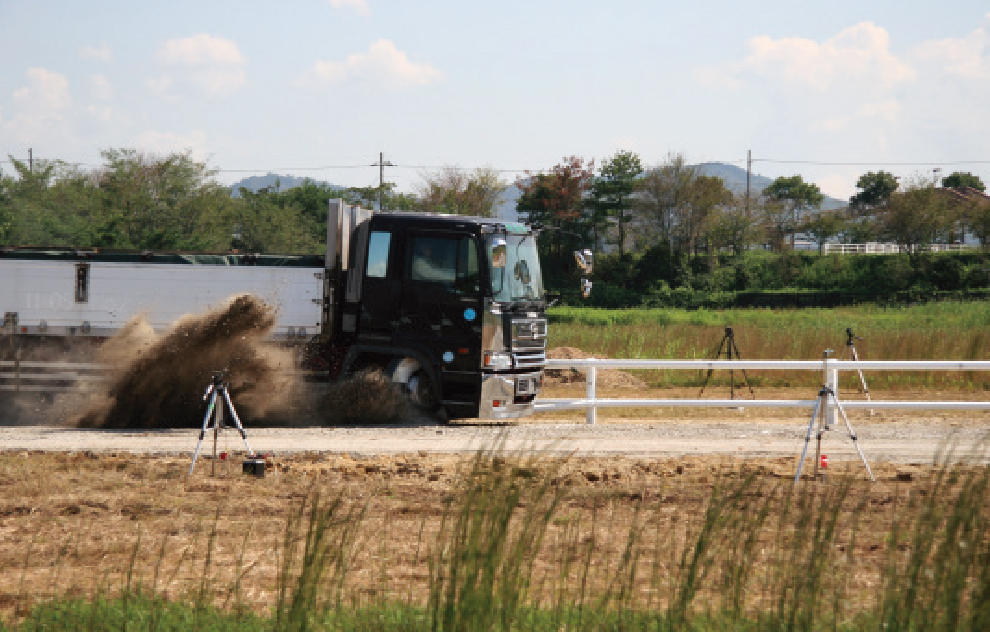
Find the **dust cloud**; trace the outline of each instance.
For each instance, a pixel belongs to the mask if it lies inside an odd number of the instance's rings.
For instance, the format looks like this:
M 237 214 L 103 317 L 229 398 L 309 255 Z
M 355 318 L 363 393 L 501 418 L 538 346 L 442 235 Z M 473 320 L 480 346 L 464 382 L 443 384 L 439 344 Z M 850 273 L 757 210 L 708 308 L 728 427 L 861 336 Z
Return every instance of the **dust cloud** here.
M 424 416 L 412 406 L 410 402 L 401 392 L 380 370 L 366 370 L 331 386 L 327 393 L 320 398 L 319 405 L 324 423 L 350 425 L 395 424 L 405 421 L 422 422 L 429 419 L 418 419 Z
M 334 384 L 306 382 L 299 368 L 303 347 L 278 345 L 269 339 L 276 320 L 275 310 L 253 295 L 238 295 L 208 313 L 182 317 L 164 333 L 156 333 L 141 315 L 131 319 L 120 332 L 100 345 L 86 344 L 83 349 L 70 346 L 65 340 L 54 338 L 31 352 L 31 359 L 47 362 L 66 361 L 93 362 L 111 367 L 104 382 L 89 382 L 83 391 L 60 393 L 0 393 L 0 425 L 72 425 L 85 428 L 140 429 L 201 427 L 206 408 L 203 397 L 216 371 L 225 371 L 229 395 L 244 425 L 360 425 L 416 423 L 422 416 L 380 371 L 364 371 Z
M 77 425 L 81 427 L 119 428 L 176 428 L 201 426 L 205 409 L 203 397 L 215 371 L 225 371 L 229 394 L 243 422 L 283 418 L 304 402 L 302 384 L 298 377 L 293 350 L 272 345 L 266 340 L 275 323 L 275 311 L 253 295 L 234 296 L 223 306 L 203 315 L 182 317 L 163 335 L 156 334 L 142 317 L 136 317 L 99 349 L 97 361 L 111 366 L 111 386 L 104 397 L 78 418 Z

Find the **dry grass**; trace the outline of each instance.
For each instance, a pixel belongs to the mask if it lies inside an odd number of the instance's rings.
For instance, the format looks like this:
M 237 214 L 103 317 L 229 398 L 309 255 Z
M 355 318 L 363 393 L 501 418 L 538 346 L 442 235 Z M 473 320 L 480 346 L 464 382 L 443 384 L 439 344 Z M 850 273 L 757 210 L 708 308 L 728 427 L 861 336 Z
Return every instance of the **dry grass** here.
M 355 603 L 373 603 L 384 597 L 418 605 L 427 601 L 430 580 L 429 560 L 446 510 L 459 495 L 458 483 L 471 458 L 420 454 L 355 460 L 345 456 L 312 455 L 278 462 L 263 480 L 232 473 L 209 477 L 212 462 L 200 459 L 195 475 L 187 478 L 188 459 L 116 455 L 9 453 L 0 455 L 0 609 L 7 617 L 37 601 L 64 595 L 89 596 L 139 584 L 172 599 L 187 599 L 205 589 L 219 605 L 241 603 L 261 613 L 275 605 L 289 517 L 315 490 L 325 497 L 341 496 L 348 508 L 364 513 L 349 554 L 345 593 Z M 661 582 L 677 582 L 679 557 L 699 530 L 716 483 L 754 475 L 757 485 L 751 489 L 754 508 L 772 490 L 785 488 L 793 475 L 794 459 L 747 462 L 701 458 L 655 461 L 608 458 L 547 462 L 535 468 L 553 468 L 553 488 L 569 488 L 549 525 L 535 565 L 533 596 L 547 604 L 585 580 L 592 594 L 607 594 L 627 560 L 631 534 L 636 534 L 637 564 L 631 575 L 629 603 L 657 606 L 668 592 Z M 892 521 L 927 477 L 923 467 L 877 466 L 878 485 L 855 485 L 846 503 L 862 507 L 844 518 L 839 543 L 849 551 L 844 579 L 867 606 L 873 603 Z M 762 532 L 757 548 L 756 571 L 770 581 L 779 529 Z M 814 483 L 807 490 L 829 491 L 831 485 Z M 587 578 L 580 577 L 587 556 Z

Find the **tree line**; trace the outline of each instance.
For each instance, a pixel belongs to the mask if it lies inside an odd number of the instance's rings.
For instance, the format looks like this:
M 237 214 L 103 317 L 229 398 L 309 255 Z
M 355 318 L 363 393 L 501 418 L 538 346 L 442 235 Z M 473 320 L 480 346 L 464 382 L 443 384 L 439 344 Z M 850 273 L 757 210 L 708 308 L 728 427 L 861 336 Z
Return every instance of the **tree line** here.
M 920 175 L 902 184 L 889 172 L 864 173 L 857 182 L 858 191 L 845 209 L 822 211 L 824 196 L 817 185 L 804 181 L 801 175 L 779 177 L 757 195 L 733 194 L 719 177 L 705 175 L 676 153 L 655 166 L 645 166 L 637 154 L 621 150 L 598 166 L 577 157 L 567 158 L 547 172 L 532 175 L 519 186 L 522 191 L 517 210 L 531 222 L 545 225 L 556 234 L 543 239 L 547 251 L 560 252 L 567 235 L 595 243 L 599 250 L 615 250 L 621 258 L 630 252 L 642 252 L 657 244 L 666 244 L 672 251 L 690 254 L 730 252 L 738 254 L 757 246 L 780 252 L 794 247 L 796 235 L 804 235 L 820 247 L 835 239 L 854 244 L 880 240 L 896 243 L 907 252 L 917 252 L 934 243 L 955 243 L 968 231 L 986 247 L 990 233 L 990 202 L 981 194 L 986 188 L 977 176 L 957 171 L 940 182 Z
M 376 187 L 339 187 L 311 181 L 282 191 L 278 185 L 257 191 L 242 189 L 232 198 L 230 188 L 216 181 L 218 170 L 192 158 L 187 151 L 158 156 L 131 149 L 109 149 L 101 152 L 102 164 L 94 168 L 84 168 L 58 160 L 27 163 L 10 156 L 11 171 L 0 171 L 0 245 L 15 245 L 224 252 L 234 250 L 263 253 L 318 253 L 326 239 L 328 200 L 341 197 L 351 204 L 395 210 L 421 210 L 490 216 L 507 185 L 491 168 L 465 171 L 450 167 L 424 174 L 416 194 L 397 192 L 392 182 Z
M 598 277 L 606 286 L 595 294 L 609 296 L 608 284 L 658 296 L 677 290 L 707 292 L 822 286 L 820 281 L 805 283 L 801 274 L 792 274 L 795 238 L 802 234 L 820 245 L 835 239 L 855 243 L 884 240 L 903 245 L 909 265 L 922 272 L 921 254 L 929 244 L 957 242 L 966 231 L 986 246 L 990 231 L 990 206 L 979 193 L 986 189 L 978 177 L 958 171 L 940 182 L 919 175 L 903 183 L 885 171 L 863 173 L 847 208 L 823 212 L 821 190 L 798 175 L 778 178 L 757 195 L 734 194 L 719 177 L 706 175 L 676 153 L 651 166 L 633 152 L 620 151 L 600 163 L 574 156 L 510 185 L 492 168 L 464 170 L 452 166 L 423 174 L 415 193 L 398 192 L 394 185 L 342 188 L 311 181 L 283 191 L 277 186 L 255 192 L 243 189 L 236 198 L 216 178 L 218 171 L 180 151 L 159 157 L 131 149 L 107 149 L 98 168 L 83 168 L 59 161 L 25 163 L 10 157 L 11 173 L 0 172 L 0 244 L 194 251 L 240 251 L 264 253 L 315 253 L 325 244 L 327 200 L 342 197 L 349 203 L 395 210 L 422 210 L 491 217 L 508 186 L 519 187 L 519 217 L 540 229 L 538 241 L 551 287 L 570 288 L 570 251 L 593 245 L 602 263 Z M 758 251 L 775 255 L 773 266 L 762 260 L 761 268 L 781 271 L 775 282 L 727 282 L 734 273 L 741 279 L 756 277 L 748 270 Z

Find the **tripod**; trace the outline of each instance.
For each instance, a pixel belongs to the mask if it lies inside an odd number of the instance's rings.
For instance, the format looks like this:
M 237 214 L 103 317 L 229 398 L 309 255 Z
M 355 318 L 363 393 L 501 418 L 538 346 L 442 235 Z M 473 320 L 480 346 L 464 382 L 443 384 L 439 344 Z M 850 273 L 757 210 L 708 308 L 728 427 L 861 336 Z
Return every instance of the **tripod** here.
M 851 328 L 847 328 L 846 333 L 847 337 L 846 346 L 840 359 L 843 360 L 850 359 L 857 362 L 859 359 L 855 344 L 855 340 L 862 340 L 861 337 L 854 336 L 853 332 Z M 861 370 L 857 369 L 859 379 L 862 392 L 866 395 L 867 401 L 872 401 L 867 384 Z M 869 415 L 873 416 L 873 410 L 871 410 Z
M 829 404 L 829 397 L 840 413 L 851 438 L 872 482 L 876 482 L 871 469 L 858 443 L 857 437 L 836 394 L 828 384 L 827 361 L 833 350 L 829 349 L 823 352 L 822 369 L 822 386 L 810 420 L 804 446 L 798 466 L 797 472 L 794 480 L 795 484 L 799 481 L 816 419 L 818 420 L 817 443 L 815 461 L 815 477 L 817 481 L 820 462 L 821 442 L 824 432 L 830 430 L 826 420 Z
M 250 455 L 254 453 L 248 442 L 246 434 L 228 394 L 228 384 L 224 381 L 226 370 L 213 373 L 212 380 L 204 395 L 203 400 L 209 399 L 200 434 L 189 471 L 191 476 L 204 438 L 208 430 L 213 429 L 213 466 L 211 470 L 211 475 L 215 475 L 217 443 L 220 431 L 225 427 L 223 410 L 225 404 L 230 413 Z M 218 404 L 218 398 L 223 400 Z
M 735 359 L 742 359 L 734 340 L 734 335 L 732 327 L 726 327 L 724 335 L 720 342 L 713 359 L 717 360 L 724 354 L 727 359 L 732 360 L 735 353 Z M 699 393 L 699 397 L 703 393 L 715 369 L 711 368 L 707 372 L 706 377 Z M 730 368 L 730 399 L 734 399 L 734 371 Z M 749 384 L 745 370 L 742 368 L 743 382 L 749 390 L 755 400 L 755 394 L 752 388 Z

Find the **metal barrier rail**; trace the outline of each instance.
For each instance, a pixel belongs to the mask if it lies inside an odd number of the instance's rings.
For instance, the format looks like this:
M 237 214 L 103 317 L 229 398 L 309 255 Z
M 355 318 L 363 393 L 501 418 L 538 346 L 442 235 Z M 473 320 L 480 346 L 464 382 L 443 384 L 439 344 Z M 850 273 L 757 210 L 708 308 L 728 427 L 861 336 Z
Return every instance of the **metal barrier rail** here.
M 586 397 L 578 399 L 538 398 L 535 404 L 536 412 L 585 408 L 587 424 L 596 424 L 597 408 L 682 407 L 739 408 L 748 407 L 813 409 L 819 399 L 799 400 L 688 399 L 599 399 L 596 395 L 596 370 L 600 369 L 750 370 L 807 370 L 823 372 L 826 377 L 826 383 L 837 395 L 840 371 L 874 370 L 935 371 L 990 371 L 990 361 L 931 361 L 805 360 L 797 361 L 775 360 L 678 360 L 548 359 L 546 369 L 574 368 L 584 370 L 586 377 Z M 840 400 L 842 407 L 849 409 L 939 409 L 990 410 L 990 401 L 854 401 Z M 826 412 L 832 423 L 837 423 L 837 411 L 833 405 Z
M 29 392 L 77 392 L 84 384 L 111 380 L 107 374 L 111 367 L 105 364 L 77 362 L 49 362 L 18 360 L 0 360 L 0 391 Z M 309 379 L 325 382 L 328 378 L 327 371 L 292 371 L 291 373 Z
M 104 373 L 108 370 L 109 366 L 92 363 L 24 361 L 20 360 L 0 361 L 0 391 L 31 392 L 69 392 L 78 390 L 81 384 L 89 382 L 101 382 L 109 379 Z

